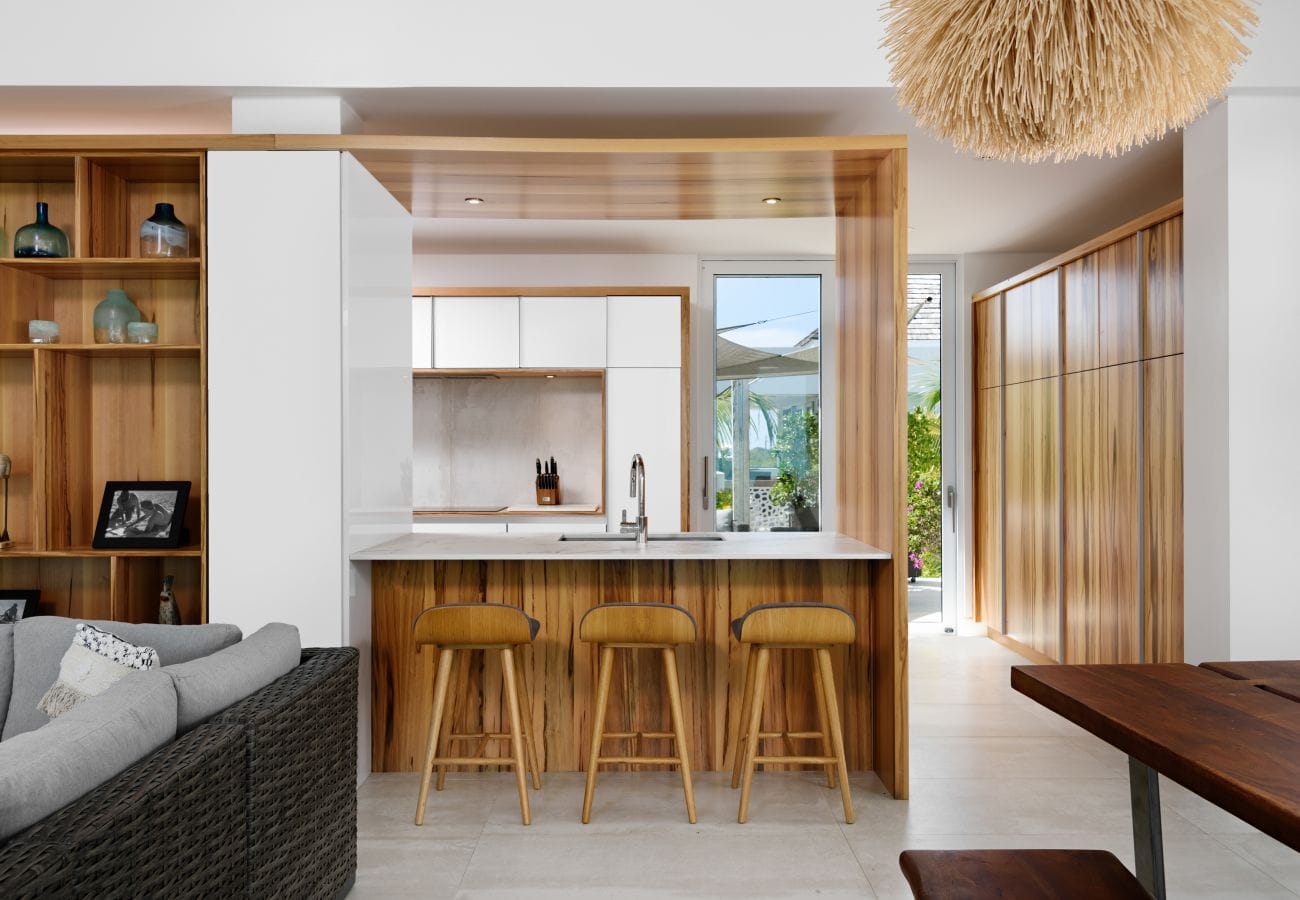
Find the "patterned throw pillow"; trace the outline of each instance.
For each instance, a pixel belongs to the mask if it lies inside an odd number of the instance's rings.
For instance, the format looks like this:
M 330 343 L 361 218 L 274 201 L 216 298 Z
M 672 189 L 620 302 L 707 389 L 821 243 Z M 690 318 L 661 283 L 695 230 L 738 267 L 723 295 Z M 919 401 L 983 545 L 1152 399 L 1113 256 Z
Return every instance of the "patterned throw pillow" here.
M 153 648 L 136 646 L 110 633 L 85 623 L 77 623 L 72 644 L 61 661 L 59 677 L 38 703 L 38 708 L 53 718 L 71 709 L 83 700 L 102 693 L 131 671 L 156 668 L 160 665 L 157 651 Z

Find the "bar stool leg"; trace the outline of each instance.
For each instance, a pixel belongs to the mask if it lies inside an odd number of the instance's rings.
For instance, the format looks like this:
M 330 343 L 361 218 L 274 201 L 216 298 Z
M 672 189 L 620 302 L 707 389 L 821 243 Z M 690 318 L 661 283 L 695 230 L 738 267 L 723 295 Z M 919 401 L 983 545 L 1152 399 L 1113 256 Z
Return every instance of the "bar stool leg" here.
M 739 824 L 744 824 L 747 819 L 749 799 L 759 742 L 770 651 L 766 646 L 757 645 L 754 685 L 751 693 L 750 708 L 738 819 Z
M 697 819 L 684 718 L 682 709 L 675 648 L 662 648 L 665 677 L 667 684 L 676 746 L 684 792 L 689 823 L 696 824 Z
M 418 826 L 423 824 L 434 759 L 438 745 L 454 651 L 440 647 L 437 672 L 434 689 L 434 706 L 432 714 L 414 824 Z
M 756 647 L 750 646 L 747 652 L 746 672 L 742 698 L 741 711 L 736 725 L 732 780 L 731 789 L 738 788 L 743 765 L 748 734 L 747 729 L 752 704 L 757 652 Z
M 452 724 L 455 720 L 456 703 L 454 694 L 445 705 L 444 715 L 439 735 L 437 757 L 441 758 L 447 756 L 450 742 L 448 736 L 452 731 Z M 441 763 L 436 766 L 437 775 L 435 783 L 435 791 L 443 791 L 445 787 L 445 779 L 448 767 Z M 455 679 L 455 674 L 449 677 L 449 682 Z M 451 654 L 455 652 L 447 649 L 446 653 Z M 455 671 L 454 661 L 451 667 Z
M 502 660 L 504 681 L 507 694 L 512 749 L 514 758 L 514 766 L 520 803 L 522 824 L 529 825 L 531 820 L 526 780 L 526 765 L 520 709 L 517 688 L 517 676 L 513 648 L 507 647 L 500 651 Z
M 529 769 L 532 777 L 532 785 L 535 790 L 541 790 L 540 765 L 539 767 L 540 752 L 529 688 L 523 660 L 521 654 L 517 668 L 519 691 L 522 697 L 521 710 Z
M 813 663 L 813 682 L 815 687 L 818 721 L 818 728 L 821 734 L 822 756 L 827 757 L 832 757 L 832 748 L 828 722 L 826 698 L 820 675 L 820 671 L 814 656 Z M 825 769 L 827 787 L 832 789 L 836 787 L 835 768 L 834 763 L 827 763 Z
M 598 762 L 601 752 L 607 703 L 612 678 L 613 658 L 613 647 L 601 646 L 595 716 L 587 768 L 582 817 L 583 824 L 589 824 L 595 787 Z
M 836 696 L 830 652 L 826 647 L 820 647 L 815 650 L 818 670 L 828 708 L 828 715 L 834 754 L 836 758 L 846 824 L 852 824 L 854 819 L 838 702 Z

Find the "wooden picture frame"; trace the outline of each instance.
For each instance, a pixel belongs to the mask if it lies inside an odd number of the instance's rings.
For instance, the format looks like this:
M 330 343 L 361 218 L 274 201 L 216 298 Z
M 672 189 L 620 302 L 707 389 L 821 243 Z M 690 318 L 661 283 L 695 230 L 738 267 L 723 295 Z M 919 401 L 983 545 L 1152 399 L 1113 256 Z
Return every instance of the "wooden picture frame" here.
M 0 624 L 10 624 L 38 614 L 41 591 L 37 589 L 0 589 Z
M 97 549 L 174 549 L 182 545 L 185 535 L 184 520 L 191 485 L 190 481 L 108 481 L 105 486 L 92 546 Z

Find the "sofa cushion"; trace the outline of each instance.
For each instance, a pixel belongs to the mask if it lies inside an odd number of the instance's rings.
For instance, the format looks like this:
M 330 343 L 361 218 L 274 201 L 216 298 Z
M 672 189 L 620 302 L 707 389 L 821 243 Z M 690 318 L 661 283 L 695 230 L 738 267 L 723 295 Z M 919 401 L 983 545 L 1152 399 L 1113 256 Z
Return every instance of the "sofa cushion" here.
M 235 703 L 254 693 L 293 669 L 302 658 L 298 628 L 287 624 L 270 623 L 240 642 L 207 656 L 163 668 L 174 680 L 177 696 L 178 718 L 178 732 L 183 733 Z
M 132 643 L 152 647 L 157 650 L 161 665 L 167 666 L 210 654 L 239 641 L 242 632 L 233 625 L 219 624 L 178 626 L 77 619 L 51 616 L 41 616 L 21 620 L 14 625 L 13 640 L 14 675 L 10 700 L 0 741 L 41 727 L 51 720 L 36 704 L 58 677 L 60 661 L 71 642 L 77 622 L 87 622 Z
M 160 670 L 130 673 L 104 693 L 80 704 L 46 726 L 0 742 L 0 840 L 5 839 L 51 814 L 176 738 L 176 694 L 172 680 Z
M 14 624 L 2 624 L 0 628 L 0 723 L 8 709 L 12 685 L 14 668 L 13 647 Z

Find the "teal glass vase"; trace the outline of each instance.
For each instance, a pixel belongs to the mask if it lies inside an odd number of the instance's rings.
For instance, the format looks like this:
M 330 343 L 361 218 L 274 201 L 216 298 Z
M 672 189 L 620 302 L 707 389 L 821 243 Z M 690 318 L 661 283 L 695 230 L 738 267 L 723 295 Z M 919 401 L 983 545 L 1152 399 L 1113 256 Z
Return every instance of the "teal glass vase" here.
M 44 202 L 37 202 L 36 222 L 22 227 L 15 233 L 14 244 L 14 258 L 66 258 L 69 254 L 69 246 L 66 234 L 48 222 L 48 205 Z
M 93 313 L 94 342 L 100 344 L 121 344 L 127 342 L 127 327 L 129 323 L 140 322 L 142 318 L 141 312 L 129 298 L 123 289 L 110 289 L 104 300 L 97 305 Z
M 142 224 L 139 231 L 140 249 L 140 256 L 144 258 L 172 258 L 189 256 L 189 235 L 187 227 L 175 217 L 173 203 L 157 203 L 153 215 Z

